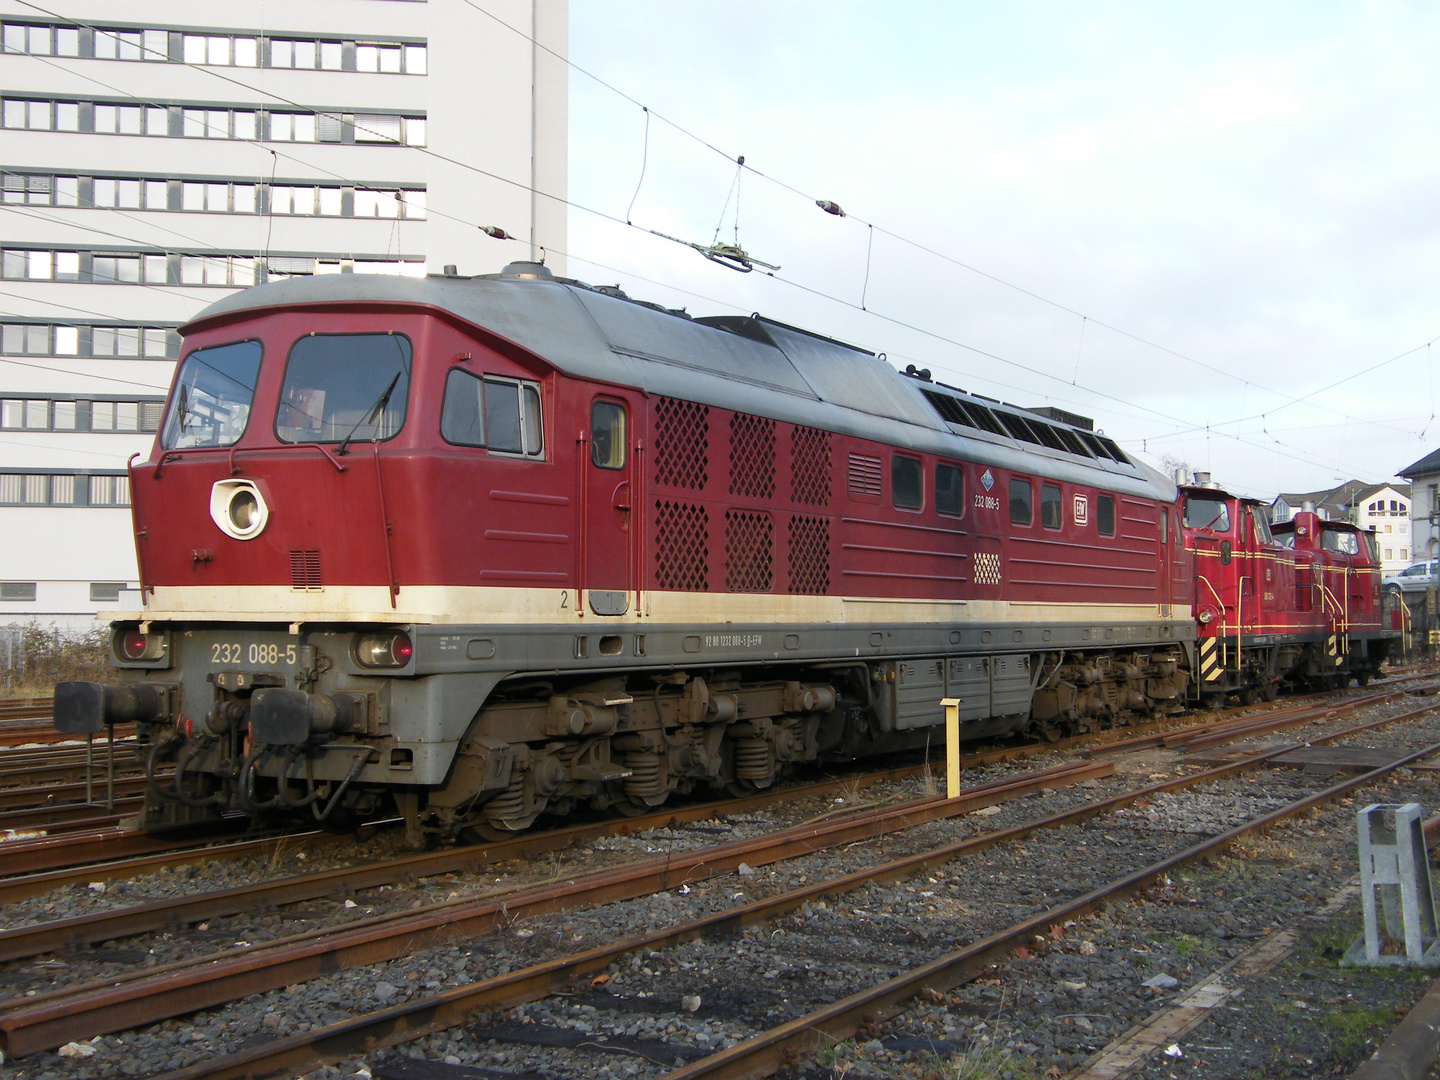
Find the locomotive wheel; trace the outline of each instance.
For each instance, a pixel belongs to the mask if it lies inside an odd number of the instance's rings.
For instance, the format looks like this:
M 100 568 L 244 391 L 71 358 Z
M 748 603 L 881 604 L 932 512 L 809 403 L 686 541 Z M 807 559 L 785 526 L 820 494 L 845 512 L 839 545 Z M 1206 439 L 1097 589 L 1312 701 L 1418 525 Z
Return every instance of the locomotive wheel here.
M 514 838 L 518 835 L 533 822 L 533 818 L 514 830 L 496 825 L 483 820 L 472 823 L 460 831 L 460 838 L 468 843 L 493 842 L 503 842 Z
M 1370 668 L 1366 667 L 1361 669 L 1356 673 L 1355 678 L 1357 683 L 1360 687 L 1364 687 L 1368 686 L 1372 675 Z
M 622 816 L 631 817 L 638 817 L 650 812 L 657 808 L 624 799 L 620 799 L 609 807 Z
M 1240 692 L 1239 697 L 1240 703 L 1244 706 L 1250 706 L 1256 704 L 1260 697 L 1259 691 L 1254 686 L 1247 686 Z
M 1270 702 L 1274 702 L 1277 698 L 1279 693 L 1278 680 L 1266 678 L 1262 684 L 1262 695 L 1265 701 Z

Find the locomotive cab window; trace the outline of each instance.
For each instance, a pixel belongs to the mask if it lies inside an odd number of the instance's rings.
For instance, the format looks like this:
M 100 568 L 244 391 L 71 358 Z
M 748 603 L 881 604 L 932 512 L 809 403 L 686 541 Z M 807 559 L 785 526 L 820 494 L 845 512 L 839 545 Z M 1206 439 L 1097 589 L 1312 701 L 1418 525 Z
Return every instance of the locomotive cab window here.
M 539 457 L 543 455 L 543 436 L 539 388 L 533 384 L 492 376 L 481 377 L 454 367 L 447 375 L 441 418 L 441 434 L 445 441 L 456 445 L 488 448 L 493 453 Z
M 937 463 L 935 470 L 935 510 L 941 515 L 959 517 L 963 515 L 964 497 L 963 471 L 958 467 Z
M 377 441 L 393 438 L 404 424 L 413 349 L 407 336 L 394 333 L 309 335 L 297 341 L 290 352 L 275 422 L 276 437 L 284 443 Z
M 1250 512 L 1258 544 L 1273 545 L 1277 542 L 1271 532 L 1269 520 L 1263 512 Z
M 596 401 L 592 407 L 591 444 L 591 458 L 594 465 L 601 468 L 618 470 L 624 468 L 626 444 L 626 416 L 624 407 L 618 403 L 606 401 Z
M 1030 525 L 1033 519 L 1032 498 L 1032 490 L 1029 481 L 1016 479 L 1012 479 L 1009 483 L 1009 519 L 1011 523 L 1019 525 Z
M 1354 555 L 1359 553 L 1359 543 L 1357 533 L 1322 527 L 1321 540 L 1322 549 L 1329 552 Z
M 1101 536 L 1113 537 L 1116 531 L 1115 524 L 1115 503 L 1112 495 L 1097 495 L 1096 504 L 1096 525 L 1097 531 Z
M 1048 484 L 1041 484 L 1041 525 L 1048 529 L 1059 529 L 1062 525 L 1062 511 L 1061 492 L 1059 486 Z
M 892 503 L 897 508 L 919 510 L 923 504 L 923 479 L 921 462 L 917 459 L 897 454 L 892 458 L 891 481 Z
M 1194 496 L 1187 496 L 1184 503 L 1184 524 L 1186 528 L 1207 529 L 1225 533 L 1230 527 L 1228 505 L 1223 499 Z
M 253 340 L 194 350 L 181 362 L 168 412 L 162 427 L 161 446 L 166 449 L 231 446 L 242 436 L 248 422 L 258 370 L 263 352 L 260 342 Z

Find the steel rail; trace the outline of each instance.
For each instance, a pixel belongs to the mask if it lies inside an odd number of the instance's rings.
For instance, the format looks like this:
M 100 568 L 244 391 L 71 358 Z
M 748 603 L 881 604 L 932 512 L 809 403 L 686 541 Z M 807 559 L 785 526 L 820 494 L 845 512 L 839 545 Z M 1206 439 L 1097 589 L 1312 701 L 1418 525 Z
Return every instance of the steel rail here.
M 12 929 L 0 932 L 0 962 L 60 949 L 166 929 L 244 912 L 351 894 L 384 885 L 462 871 L 473 871 L 485 865 L 534 856 L 542 851 L 566 848 L 616 831 L 605 822 L 466 848 L 449 848 L 358 866 L 342 867 L 189 896 L 183 896 Z M 1072 783 L 1071 773 L 1095 774 L 1082 763 L 1068 763 L 1063 766 L 978 787 L 966 793 L 978 804 L 988 792 L 1006 794 L 1022 783 Z M 660 813 L 641 819 L 619 819 L 629 832 L 684 823 L 673 813 Z
M 504 858 L 524 858 L 588 839 L 576 830 L 596 830 L 593 835 L 629 833 L 712 817 L 762 809 L 778 801 L 807 797 L 855 787 L 863 789 L 871 784 L 923 775 L 929 765 L 901 766 L 857 776 L 840 778 L 794 787 L 782 788 L 737 800 L 672 808 L 634 818 L 610 818 L 602 825 L 573 826 L 563 829 L 522 834 L 506 848 Z M 0 903 L 11 902 L 72 884 L 131 878 L 167 867 L 205 861 L 248 857 L 266 852 L 265 846 L 274 842 L 275 837 L 202 849 L 192 848 L 71 868 L 55 869 L 8 878 L 0 877 Z M 0 814 L 0 829 L 13 821 L 27 828 L 43 826 L 43 811 L 15 811 Z M 309 844 L 322 840 L 345 841 L 346 837 L 311 831 L 283 835 L 280 839 L 294 839 Z M 85 804 L 72 804 L 71 813 L 94 813 L 96 808 Z M 368 822 L 360 831 L 386 827 L 390 820 Z M 444 850 L 481 850 L 476 848 Z
M 0 809 L 13 809 L 39 807 L 49 804 L 65 804 L 84 803 L 86 786 L 82 783 L 54 785 L 38 787 L 0 789 Z M 145 793 L 146 783 L 144 777 L 117 777 L 114 786 L 116 798 L 140 796 Z M 103 778 L 103 769 L 97 769 L 98 775 Z
M 168 1073 L 153 1080 L 260 1080 L 267 1077 L 297 1075 L 347 1057 L 422 1037 L 463 1023 L 472 1013 L 510 1008 L 560 992 L 572 991 L 578 981 L 635 950 L 670 948 L 702 936 L 732 933 L 774 918 L 819 897 L 838 894 L 873 881 L 894 881 L 986 846 L 1019 839 L 1053 825 L 1073 823 L 1084 807 L 900 859 L 835 879 L 816 883 L 650 934 L 534 965 L 499 977 L 395 1006 Z M 694 1064 L 691 1069 L 722 1059 L 716 1077 L 752 1077 L 793 1062 L 805 1048 L 804 1040 L 823 1030 L 832 1040 L 846 1037 L 862 1023 L 887 1008 L 898 1013 L 900 1004 L 927 986 L 946 990 L 977 975 L 1015 946 L 1055 924 L 1093 909 L 1114 895 L 1138 891 L 1169 870 L 1174 860 L 1190 861 L 1226 847 L 1241 836 L 1331 799 L 1405 764 L 1440 751 L 1439 743 L 1386 766 L 1376 769 L 1196 845 L 1179 854 L 1088 893 L 826 1009 L 734 1047 L 758 1050 L 737 1068 L 724 1051 Z M 1157 789 L 1177 786 L 1171 781 L 1127 794 L 1129 802 Z M 682 1068 L 663 1080 L 699 1080 L 708 1073 L 691 1076 Z M 1264 760 L 1289 751 L 1292 747 L 1265 753 Z M 1440 816 L 1426 824 L 1440 830 Z M 829 1014 L 848 1004 L 837 1020 Z M 929 974 L 938 969 L 950 982 Z M 756 1057 L 767 1067 L 752 1069 Z M 838 1030 L 819 1027 L 826 1022 Z
M 943 992 L 972 979 L 1016 947 L 1052 926 L 1086 915 L 1109 900 L 1135 894 L 1181 866 L 1224 850 L 1249 833 L 1265 830 L 1377 780 L 1397 768 L 1440 752 L 1438 742 L 1386 765 L 1357 776 L 1215 836 L 1150 865 L 903 974 L 665 1075 L 661 1080 L 736 1080 L 767 1076 L 838 1041 L 848 1038 L 867 1021 L 882 1020 L 905 1010 L 905 1002 L 926 989 Z
M 79 828 L 95 829 L 117 825 L 126 813 L 139 810 L 144 800 L 139 797 L 115 800 L 114 812 L 107 812 L 102 805 L 85 803 L 62 804 L 45 807 L 6 811 L 0 811 L 0 832 L 40 829 L 47 832 L 70 831 Z M 0 893 L 3 893 L 4 881 L 0 878 Z
M 1113 764 L 1081 762 L 1066 768 L 988 785 L 955 800 L 935 799 L 902 804 L 832 822 L 791 828 L 777 834 L 639 860 L 623 866 L 487 898 L 448 901 L 372 918 L 329 930 L 294 935 L 244 949 L 232 949 L 22 999 L 0 1008 L 0 1047 L 10 1056 L 21 1056 L 81 1038 L 126 1029 L 347 968 L 394 959 L 422 946 L 474 934 L 515 918 L 633 898 L 736 869 L 741 862 L 762 865 L 812 853 L 823 848 L 877 837 L 928 821 L 959 815 L 1022 794 L 1111 773 Z

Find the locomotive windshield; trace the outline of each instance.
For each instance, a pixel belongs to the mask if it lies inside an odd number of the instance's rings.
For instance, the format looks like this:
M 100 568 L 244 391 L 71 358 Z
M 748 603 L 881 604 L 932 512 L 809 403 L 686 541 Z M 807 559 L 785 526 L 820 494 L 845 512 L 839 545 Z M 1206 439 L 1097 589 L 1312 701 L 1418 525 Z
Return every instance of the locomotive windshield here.
M 161 446 L 166 449 L 231 446 L 244 432 L 249 416 L 256 378 L 263 351 L 259 341 L 245 341 L 192 351 L 181 363 L 175 389 L 161 435 Z
M 1322 530 L 1322 548 L 1326 551 L 1353 555 L 1358 554 L 1360 550 L 1358 537 L 1356 533 L 1347 530 L 1325 527 Z
M 287 443 L 373 441 L 389 438 L 397 434 L 404 422 L 412 353 L 409 339 L 397 333 L 310 335 L 299 340 L 291 349 L 274 427 L 279 440 Z
M 1229 530 L 1230 526 L 1227 502 L 1222 499 L 1193 496 L 1187 496 L 1184 505 L 1184 524 L 1186 528 L 1207 529 L 1223 532 Z

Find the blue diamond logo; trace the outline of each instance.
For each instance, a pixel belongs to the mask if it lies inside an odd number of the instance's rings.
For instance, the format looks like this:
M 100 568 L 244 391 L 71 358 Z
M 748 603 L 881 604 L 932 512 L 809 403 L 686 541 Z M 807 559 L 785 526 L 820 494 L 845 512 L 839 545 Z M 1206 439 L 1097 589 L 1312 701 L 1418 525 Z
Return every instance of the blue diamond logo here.
M 991 471 L 987 468 L 980 478 L 980 482 L 987 492 L 992 489 L 994 483 L 994 479 Z

